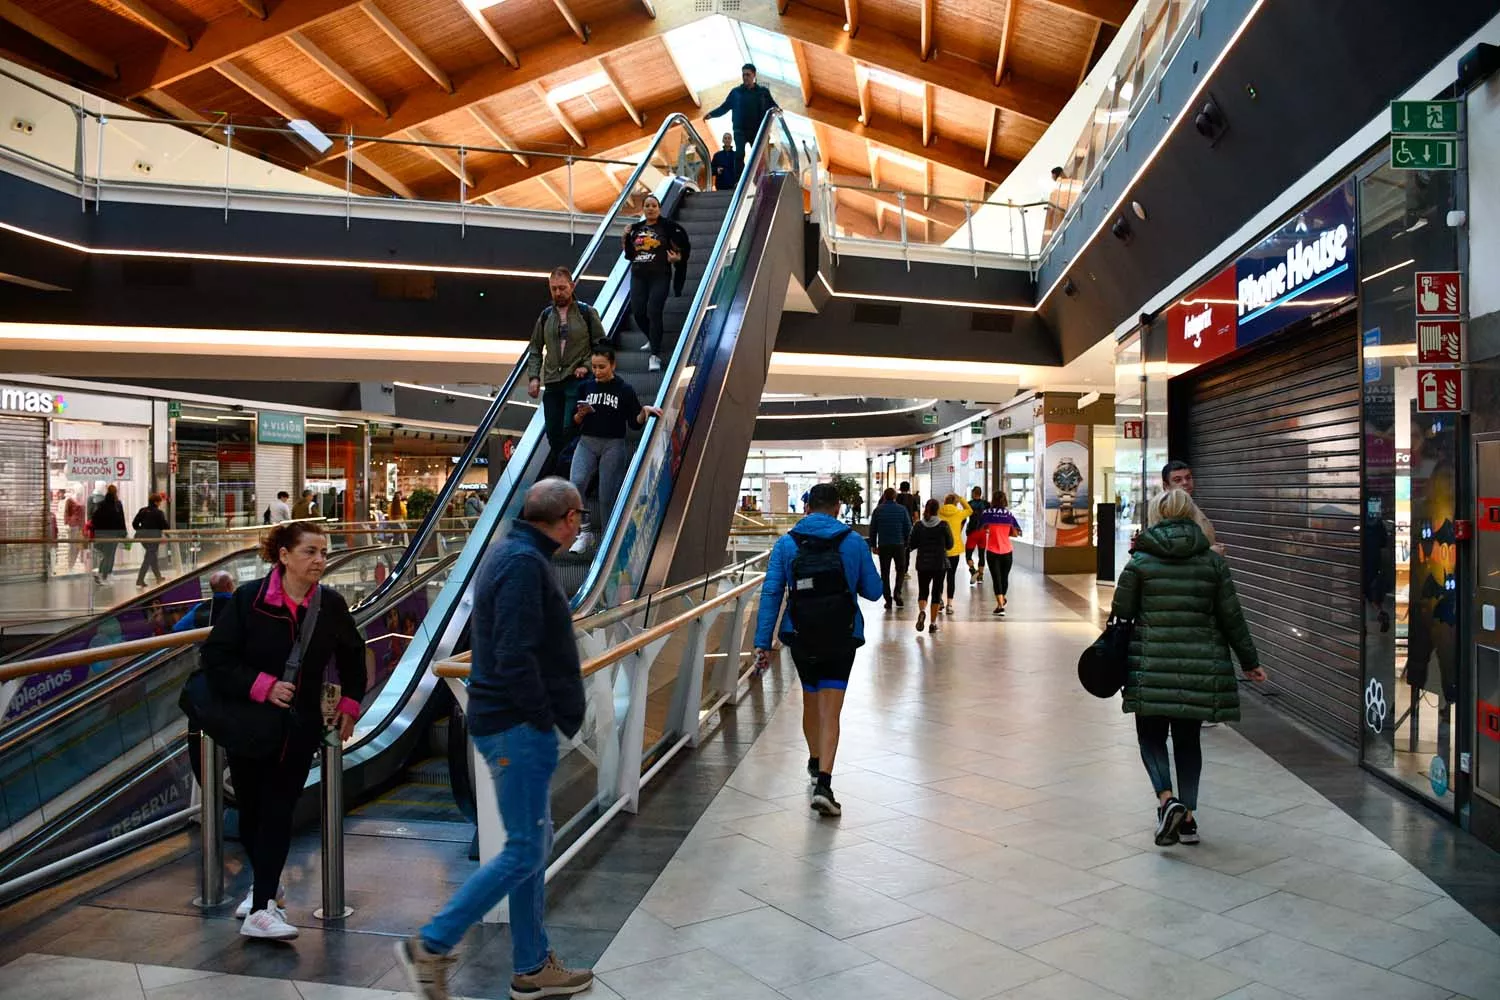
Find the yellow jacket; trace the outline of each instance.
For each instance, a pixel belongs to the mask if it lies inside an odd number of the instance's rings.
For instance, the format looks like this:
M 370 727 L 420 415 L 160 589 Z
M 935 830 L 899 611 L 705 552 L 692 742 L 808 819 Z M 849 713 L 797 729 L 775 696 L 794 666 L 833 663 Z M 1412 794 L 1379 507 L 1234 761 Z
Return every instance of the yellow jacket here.
M 938 515 L 951 529 L 953 540 L 953 544 L 948 551 L 949 556 L 962 556 L 965 551 L 966 537 L 964 533 L 964 523 L 971 514 L 972 509 L 966 501 L 959 499 L 957 505 L 945 503 L 940 507 Z

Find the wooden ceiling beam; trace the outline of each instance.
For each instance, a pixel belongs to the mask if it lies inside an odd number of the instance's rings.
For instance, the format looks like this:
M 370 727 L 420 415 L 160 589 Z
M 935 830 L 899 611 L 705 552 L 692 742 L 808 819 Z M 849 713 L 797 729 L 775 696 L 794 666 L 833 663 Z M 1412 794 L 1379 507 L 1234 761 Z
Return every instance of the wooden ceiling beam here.
M 789 42 L 797 70 L 802 97 L 804 104 L 811 104 L 813 100 L 813 84 L 804 44 L 800 41 L 794 39 Z
M 1006 0 L 1006 8 L 1002 22 L 1002 30 L 997 59 L 995 74 L 995 85 L 1000 86 L 1004 84 L 1006 72 L 1006 65 L 1009 54 L 1009 48 L 1013 34 L 1016 12 L 1019 5 L 1019 0 Z
M 583 135 L 576 125 L 557 103 L 551 100 L 545 87 L 540 82 L 536 82 L 532 84 L 533 91 L 555 120 L 580 148 L 587 148 L 587 143 Z
M 114 59 L 42 20 L 9 0 L 0 0 L 0 19 L 10 23 L 18 29 L 106 77 L 116 80 L 120 75 L 120 68 Z
M 673 68 L 685 91 L 696 106 L 701 107 L 701 98 L 690 85 L 685 71 L 671 46 L 663 42 L 663 47 L 666 51 Z
M 859 108 L 859 120 L 864 123 L 869 124 L 872 118 L 871 97 L 871 81 L 867 70 L 856 61 L 853 65 L 854 69 Z
M 865 145 L 868 164 L 868 170 L 872 187 L 879 188 L 881 184 L 879 170 L 879 158 L 874 144 L 866 140 Z
M 185 51 L 164 42 L 155 49 L 144 52 L 122 64 L 119 85 L 110 90 L 125 98 L 139 97 L 147 90 L 162 88 L 232 59 L 269 40 L 281 37 L 291 31 L 304 29 L 327 17 L 357 6 L 358 0 L 297 0 L 275 4 L 262 20 L 233 17 L 221 17 L 209 22 L 196 38 L 191 51 Z
M 475 9 L 461 0 L 454 0 L 486 38 L 512 67 L 519 67 L 519 61 L 516 52 L 504 39 L 486 16 L 484 11 Z
M 844 29 L 851 39 L 857 35 L 860 27 L 859 19 L 860 13 L 859 0 L 844 0 L 845 20 Z
M 929 159 L 935 163 L 994 184 L 1000 183 L 1016 167 L 1014 161 L 993 156 L 988 166 L 979 151 L 942 136 L 934 136 L 931 146 L 923 147 L 920 142 L 920 130 L 903 125 L 874 126 L 857 122 L 852 107 L 827 101 L 801 112 L 811 120 L 860 138 L 872 141 L 918 160 Z
M 249 13 L 261 20 L 265 20 L 267 16 L 267 11 L 262 0 L 237 0 L 237 3 Z
M 351 155 L 355 166 L 391 191 L 406 199 L 414 200 L 418 197 L 413 190 L 393 174 L 373 161 L 367 154 L 356 151 Z
M 643 125 L 643 119 L 640 113 L 628 96 L 616 74 L 610 69 L 603 59 L 598 59 L 598 65 L 600 70 L 605 76 L 611 89 L 632 120 L 639 126 Z
M 389 118 L 389 109 L 384 100 L 300 31 L 292 31 L 286 36 L 288 41 L 343 87 L 375 112 L 385 118 Z
M 924 147 L 929 146 L 934 138 L 935 130 L 935 112 L 934 108 L 935 98 L 935 88 L 930 84 L 925 84 L 923 98 L 922 131 L 923 138 L 922 143 Z
M 303 119 L 307 116 L 290 99 L 255 79 L 230 61 L 214 65 L 213 69 L 230 82 L 287 120 Z
M 1082 66 L 1078 77 L 1077 86 L 1082 86 L 1092 66 L 1093 53 L 1099 41 L 1104 25 L 1104 21 L 1095 21 L 1088 46 L 1086 48 Z
M 452 150 L 429 144 L 432 140 L 416 128 L 406 130 L 407 137 L 420 144 L 417 149 L 445 169 L 468 188 L 474 187 L 473 178 L 467 171 L 465 166 Z
M 588 29 L 573 12 L 567 0 L 553 0 L 557 9 L 567 22 L 570 28 L 582 43 L 587 43 L 589 39 Z
M 1040 0 L 1051 6 L 1095 19 L 1118 28 L 1128 16 L 1133 6 L 1133 0 Z
M 643 117 L 648 124 L 645 130 L 627 119 L 596 129 L 592 138 L 598 159 L 625 159 L 617 155 L 620 150 L 649 137 L 648 129 L 654 129 L 650 122 L 659 122 L 674 113 L 691 115 L 695 106 L 684 97 L 663 105 L 642 109 Z M 532 156 L 529 168 L 522 168 L 513 163 L 504 163 L 491 166 L 477 178 L 469 197 L 475 198 L 519 184 L 558 169 L 563 163 L 558 156 Z M 435 192 L 433 197 L 452 197 L 439 192 Z M 582 165 L 575 162 L 575 169 Z
M 391 101 L 392 115 L 388 120 L 366 113 L 351 117 L 346 126 L 356 134 L 378 138 L 393 136 L 414 125 L 419 127 L 478 102 L 516 95 L 532 83 L 576 66 L 581 53 L 576 41 L 570 34 L 526 49 L 526 64 L 514 69 L 497 59 L 453 74 L 454 91 L 450 94 L 426 88 L 408 91 Z M 592 25 L 589 55 L 596 58 L 622 51 L 698 18 L 689 3 L 664 7 L 655 21 L 636 9 Z
M 519 148 L 506 132 L 502 131 L 481 104 L 469 105 L 467 110 L 473 120 L 491 136 L 500 147 L 513 150 L 511 155 L 521 167 L 530 167 L 530 160 L 526 155 L 518 151 Z
M 573 206 L 569 200 L 557 186 L 548 178 L 544 176 L 539 176 L 536 179 L 541 186 L 557 201 L 565 211 L 572 212 Z
M 932 51 L 936 0 L 920 0 L 920 56 L 923 61 L 927 60 Z
M 609 164 L 603 163 L 595 163 L 599 170 L 606 180 L 614 190 L 617 196 L 624 192 L 624 184 L 616 174 Z
M 793 4 L 784 15 L 774 16 L 774 8 L 747 4 L 736 17 L 747 23 L 919 80 L 1044 124 L 1051 124 L 1073 91 L 1028 79 L 1012 77 L 1000 85 L 993 85 L 986 74 L 975 74 L 971 63 L 938 49 L 924 62 L 906 37 L 871 25 L 866 26 L 857 40 L 845 34 L 836 16 L 804 4 Z
M 134 20 L 160 35 L 184 51 L 192 49 L 192 42 L 187 32 L 174 21 L 142 0 L 95 0 L 99 5 L 108 9 L 117 7 Z
M 983 161 L 984 167 L 989 167 L 992 159 L 994 144 L 998 132 L 999 116 L 999 108 L 992 108 L 988 123 Z
M 919 209 L 914 206 L 915 198 L 907 197 L 905 206 L 905 210 L 908 215 L 922 221 L 930 222 L 950 228 L 956 228 L 964 225 L 965 217 L 963 209 L 956 202 L 945 199 L 934 199 L 932 204 L 927 208 Z M 898 210 L 901 206 L 901 200 L 898 195 L 889 191 L 874 191 L 864 190 L 857 187 L 841 187 L 840 196 L 846 193 L 850 196 L 885 204 L 889 208 Z
M 451 79 L 424 50 L 413 41 L 371 0 L 366 0 L 359 4 L 360 10 L 395 44 L 445 92 L 451 94 L 455 90 Z

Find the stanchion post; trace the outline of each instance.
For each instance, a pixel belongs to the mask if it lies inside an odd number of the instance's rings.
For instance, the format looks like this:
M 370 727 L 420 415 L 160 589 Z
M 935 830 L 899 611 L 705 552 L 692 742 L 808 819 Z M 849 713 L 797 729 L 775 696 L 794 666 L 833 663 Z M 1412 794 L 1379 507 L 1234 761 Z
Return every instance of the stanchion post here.
M 321 753 L 322 871 L 322 907 L 315 911 L 314 917 L 324 920 L 341 920 L 352 914 L 353 910 L 345 904 L 343 825 L 344 817 L 342 743 L 336 733 L 322 742 Z
M 201 733 L 199 747 L 200 756 L 201 796 L 200 830 L 201 842 L 199 881 L 199 894 L 193 904 L 206 910 L 221 905 L 224 899 L 223 884 L 223 757 L 218 745 L 207 733 Z

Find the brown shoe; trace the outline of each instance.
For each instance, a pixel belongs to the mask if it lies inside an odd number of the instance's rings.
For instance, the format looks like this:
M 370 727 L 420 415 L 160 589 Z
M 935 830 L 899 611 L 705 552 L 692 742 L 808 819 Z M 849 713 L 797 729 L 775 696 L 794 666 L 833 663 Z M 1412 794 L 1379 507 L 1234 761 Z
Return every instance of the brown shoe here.
M 426 949 L 420 937 L 414 936 L 408 939 L 396 942 L 395 949 L 399 962 L 406 972 L 417 1000 L 451 1000 L 446 979 L 455 961 L 454 956 L 433 953 Z
M 592 986 L 594 978 L 592 971 L 566 969 L 557 959 L 555 954 L 550 953 L 544 966 L 532 974 L 513 976 L 510 991 L 511 1000 L 533 1000 L 537 998 L 573 995 L 587 990 Z

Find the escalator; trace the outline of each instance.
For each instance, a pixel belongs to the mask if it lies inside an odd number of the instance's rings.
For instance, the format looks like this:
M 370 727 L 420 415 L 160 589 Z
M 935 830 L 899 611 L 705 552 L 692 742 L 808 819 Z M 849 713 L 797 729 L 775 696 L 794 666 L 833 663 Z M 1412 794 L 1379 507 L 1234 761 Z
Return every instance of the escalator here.
M 617 604 L 717 566 L 723 555 L 739 481 L 789 279 L 802 266 L 802 201 L 793 143 L 778 115 L 769 116 L 739 186 L 732 194 L 707 194 L 659 163 L 707 164 L 709 152 L 681 115 L 666 120 L 573 272 L 600 289 L 592 298 L 608 330 L 623 340 L 621 374 L 665 411 L 642 430 L 619 498 L 608 513 L 596 552 L 559 567 L 572 580 L 578 614 Z M 376 671 L 361 720 L 344 751 L 344 787 L 356 817 L 381 792 L 433 785 L 431 728 L 452 718 L 452 700 L 430 671 L 432 663 L 466 649 L 473 576 L 485 551 L 519 513 L 526 490 L 549 459 L 540 409 L 524 397 L 524 355 L 495 399 L 420 529 L 355 611 Z M 182 649 L 130 670 L 111 670 L 109 679 L 48 716 L 52 724 L 31 739 L 0 740 L 0 903 L 180 826 L 191 816 L 192 770 L 176 694 L 197 662 L 193 649 Z M 664 209 L 688 228 L 694 244 L 686 289 L 667 309 L 669 359 L 659 377 L 645 371 L 639 335 L 628 330 L 629 272 L 618 245 L 627 210 L 643 189 L 660 196 Z M 524 426 L 479 518 L 445 540 L 462 550 L 433 560 L 443 514 L 480 458 L 500 455 L 506 429 Z M 679 155 L 690 144 L 697 157 Z

